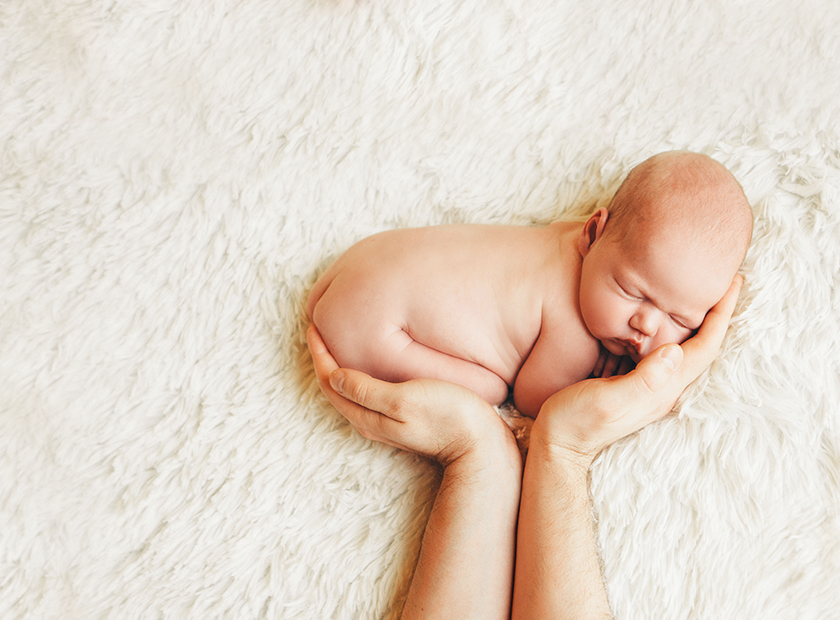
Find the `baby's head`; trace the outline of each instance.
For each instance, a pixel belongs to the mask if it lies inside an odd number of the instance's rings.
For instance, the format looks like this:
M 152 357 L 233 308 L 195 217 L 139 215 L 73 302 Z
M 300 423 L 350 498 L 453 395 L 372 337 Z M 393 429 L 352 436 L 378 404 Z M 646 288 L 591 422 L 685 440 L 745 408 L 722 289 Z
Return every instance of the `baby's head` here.
M 752 211 L 740 185 L 724 166 L 704 155 L 686 152 L 669 152 L 654 156 L 633 169 L 619 188 L 607 209 L 599 209 L 585 224 L 578 243 L 581 256 L 580 310 L 588 331 L 615 355 L 629 355 L 636 362 L 663 344 L 684 341 L 701 325 L 706 314 L 726 293 L 744 258 L 752 236 Z

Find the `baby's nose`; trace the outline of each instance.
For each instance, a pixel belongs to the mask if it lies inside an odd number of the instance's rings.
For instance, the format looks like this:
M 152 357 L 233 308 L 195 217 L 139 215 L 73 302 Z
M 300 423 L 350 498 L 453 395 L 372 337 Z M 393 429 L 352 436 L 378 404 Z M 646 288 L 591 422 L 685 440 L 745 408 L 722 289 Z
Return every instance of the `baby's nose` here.
M 658 331 L 661 320 L 660 314 L 657 309 L 647 308 L 642 308 L 632 316 L 630 326 L 644 335 L 649 338 L 653 338 Z

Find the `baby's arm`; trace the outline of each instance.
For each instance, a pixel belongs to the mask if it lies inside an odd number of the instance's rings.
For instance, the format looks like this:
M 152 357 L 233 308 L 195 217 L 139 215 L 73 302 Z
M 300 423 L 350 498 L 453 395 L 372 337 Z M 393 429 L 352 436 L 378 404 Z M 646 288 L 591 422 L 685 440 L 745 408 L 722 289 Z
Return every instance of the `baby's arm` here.
M 517 376 L 514 386 L 514 403 L 520 412 L 530 417 L 536 417 L 542 405 L 551 395 L 572 384 L 585 379 L 589 376 L 598 357 L 598 345 L 586 340 L 578 340 L 557 327 L 544 324 L 541 333 Z
M 508 396 L 509 386 L 497 375 L 479 364 L 450 355 L 429 347 L 412 339 L 406 331 L 395 326 L 391 334 L 380 341 L 374 340 L 369 341 L 366 355 L 368 364 L 375 375 L 387 381 L 404 381 L 420 378 L 426 378 L 444 380 L 464 386 L 477 394 L 487 402 L 493 405 L 501 404 Z

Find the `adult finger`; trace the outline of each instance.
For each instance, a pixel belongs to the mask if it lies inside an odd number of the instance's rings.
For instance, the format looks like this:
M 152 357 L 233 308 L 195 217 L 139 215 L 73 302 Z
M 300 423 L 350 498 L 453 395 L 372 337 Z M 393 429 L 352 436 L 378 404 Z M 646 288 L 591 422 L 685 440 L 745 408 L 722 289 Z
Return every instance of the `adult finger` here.
M 402 419 L 400 412 L 410 405 L 405 398 L 406 385 L 402 384 L 395 384 L 376 379 L 364 373 L 349 369 L 337 369 L 330 374 L 329 381 L 332 388 L 343 397 L 367 409 L 378 412 L 398 421 Z
M 330 373 L 338 368 L 338 364 L 328 350 L 319 332 L 314 324 L 310 324 L 307 333 L 307 343 L 312 357 L 317 380 L 322 390 L 326 395 L 331 390 L 328 380 Z
M 604 385 L 605 389 L 595 396 L 596 410 L 604 413 L 601 420 L 602 428 L 595 434 L 587 452 L 593 458 L 604 447 L 660 418 L 670 411 L 681 390 L 676 390 L 673 381 L 674 376 L 682 361 L 683 355 L 680 345 L 668 344 L 661 347 L 646 357 L 630 372 L 623 376 L 616 376 Z
M 322 391 L 336 408 L 346 417 L 351 418 L 356 417 L 362 413 L 355 410 L 360 408 L 358 404 L 344 397 L 332 387 L 330 380 L 331 374 L 339 369 L 338 364 L 327 348 L 315 325 L 311 324 L 307 331 L 307 341 L 312 357 L 317 380 Z
M 697 334 L 682 345 L 685 356 L 685 360 L 680 369 L 679 373 L 686 386 L 699 376 L 712 362 L 716 356 L 724 338 L 740 292 L 743 281 L 743 276 L 736 275 L 727 292 L 724 296 L 707 314 L 704 321 Z
M 664 388 L 682 363 L 684 355 L 681 347 L 676 344 L 667 344 L 660 347 L 652 354 L 646 357 L 627 375 L 628 379 L 632 380 L 639 391 L 644 395 L 655 394 Z

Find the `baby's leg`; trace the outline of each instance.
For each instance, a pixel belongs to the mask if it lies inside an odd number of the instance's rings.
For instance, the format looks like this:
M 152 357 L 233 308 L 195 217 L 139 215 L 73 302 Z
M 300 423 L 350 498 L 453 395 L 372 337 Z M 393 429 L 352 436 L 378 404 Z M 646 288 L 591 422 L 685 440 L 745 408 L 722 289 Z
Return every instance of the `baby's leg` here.
M 508 396 L 508 385 L 497 375 L 479 364 L 450 355 L 424 345 L 412 339 L 408 333 L 402 329 L 394 326 L 393 331 L 387 338 L 381 350 L 384 356 L 380 357 L 381 371 L 389 376 L 382 379 L 397 382 L 417 378 L 428 378 L 444 380 L 459 384 L 473 391 L 489 403 L 495 405 L 501 404 Z
M 360 370 L 384 381 L 399 382 L 420 378 L 440 379 L 463 385 L 494 405 L 502 403 L 508 397 L 508 387 L 504 380 L 483 366 L 433 349 L 413 340 L 401 327 L 377 312 L 382 306 L 363 296 L 349 294 L 340 280 L 329 283 L 323 290 L 313 291 L 309 306 L 311 317 L 329 350 L 341 366 Z

